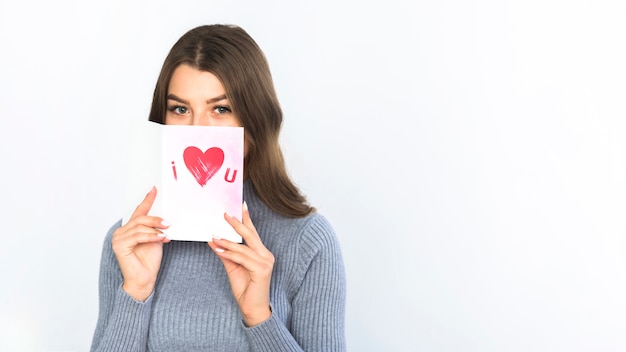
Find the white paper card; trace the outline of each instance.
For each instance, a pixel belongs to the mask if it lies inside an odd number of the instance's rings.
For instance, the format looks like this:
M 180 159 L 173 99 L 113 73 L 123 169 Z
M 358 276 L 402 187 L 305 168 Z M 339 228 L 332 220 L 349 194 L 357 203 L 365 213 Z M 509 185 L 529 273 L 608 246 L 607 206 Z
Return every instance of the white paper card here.
M 172 225 L 164 231 L 171 240 L 201 241 L 210 241 L 214 236 L 241 243 L 241 238 L 223 217 L 225 212 L 241 220 L 243 193 L 243 127 L 193 126 L 162 125 L 148 121 L 130 134 L 139 137 L 131 141 L 131 153 L 129 157 L 129 174 L 126 221 L 154 184 L 157 189 L 157 198 L 149 214 L 162 217 Z

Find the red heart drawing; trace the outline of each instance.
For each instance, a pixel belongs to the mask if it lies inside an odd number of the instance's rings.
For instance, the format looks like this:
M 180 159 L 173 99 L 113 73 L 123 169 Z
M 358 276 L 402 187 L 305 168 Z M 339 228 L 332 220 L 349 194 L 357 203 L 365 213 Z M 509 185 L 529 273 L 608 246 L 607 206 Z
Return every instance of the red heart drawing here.
M 215 147 L 210 148 L 203 153 L 201 150 L 196 147 L 191 146 L 184 149 L 183 156 L 184 160 L 187 167 L 199 184 L 203 187 L 222 166 L 224 159 L 224 153 L 222 149 Z

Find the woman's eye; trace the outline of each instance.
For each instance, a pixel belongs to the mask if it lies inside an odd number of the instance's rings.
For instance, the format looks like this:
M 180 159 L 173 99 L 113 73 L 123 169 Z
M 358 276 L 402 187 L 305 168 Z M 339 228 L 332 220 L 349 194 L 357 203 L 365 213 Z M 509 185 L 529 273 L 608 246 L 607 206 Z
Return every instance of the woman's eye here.
M 170 111 L 176 114 L 183 115 L 187 113 L 188 111 L 189 110 L 185 107 L 181 106 L 173 106 L 169 108 L 169 112 Z
M 223 106 L 218 106 L 214 108 L 214 111 L 218 113 L 219 114 L 224 114 L 232 111 L 227 107 Z

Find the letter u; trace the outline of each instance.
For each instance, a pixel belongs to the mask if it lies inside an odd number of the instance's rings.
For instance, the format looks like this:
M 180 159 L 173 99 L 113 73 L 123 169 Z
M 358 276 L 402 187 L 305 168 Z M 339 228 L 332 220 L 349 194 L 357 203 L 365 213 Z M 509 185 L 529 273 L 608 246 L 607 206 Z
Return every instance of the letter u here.
M 235 181 L 237 173 L 237 170 L 234 170 L 233 174 L 231 179 L 229 179 L 230 168 L 227 168 L 227 170 L 225 174 L 224 179 L 226 182 L 233 183 Z

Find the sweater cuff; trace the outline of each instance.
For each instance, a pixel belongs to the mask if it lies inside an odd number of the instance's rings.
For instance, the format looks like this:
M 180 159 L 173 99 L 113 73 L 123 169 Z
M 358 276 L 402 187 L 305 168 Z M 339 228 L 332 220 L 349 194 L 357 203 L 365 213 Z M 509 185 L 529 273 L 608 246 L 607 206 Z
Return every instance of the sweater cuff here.
M 146 344 L 152 305 L 152 294 L 143 302 L 136 300 L 122 289 L 120 284 L 116 293 L 115 302 L 109 325 L 107 329 L 103 343 L 107 347 L 101 346 L 101 350 L 108 351 L 144 351 Z
M 257 351 L 278 352 L 303 351 L 300 347 L 284 324 L 279 319 L 278 320 L 273 312 L 269 319 L 259 324 L 252 327 L 246 327 L 242 319 L 241 324 L 250 342 L 251 350 Z
M 120 321 L 125 322 L 126 329 L 137 331 L 147 329 L 150 320 L 153 297 L 153 293 L 144 301 L 140 301 L 135 299 L 122 289 L 122 285 L 120 285 L 118 291 L 116 299 L 116 307 L 118 311 L 118 316 Z

